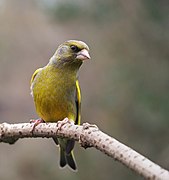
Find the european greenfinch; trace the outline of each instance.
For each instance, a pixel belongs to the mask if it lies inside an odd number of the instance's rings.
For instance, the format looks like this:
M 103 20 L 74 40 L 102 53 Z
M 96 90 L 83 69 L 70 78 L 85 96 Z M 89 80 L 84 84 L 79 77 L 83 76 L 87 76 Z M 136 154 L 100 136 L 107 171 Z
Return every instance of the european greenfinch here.
M 84 42 L 75 40 L 69 40 L 60 45 L 54 54 L 50 59 L 48 64 L 45 67 L 37 69 L 34 73 L 31 80 L 31 93 L 33 97 L 36 111 L 41 120 L 45 122 L 54 122 L 61 121 L 66 118 L 73 121 L 76 124 L 80 124 L 81 114 L 81 93 L 79 84 L 78 79 L 78 71 L 84 60 L 90 59 L 89 48 Z M 75 141 L 71 139 L 65 138 L 53 138 L 56 144 L 60 145 L 60 166 L 63 167 L 68 164 L 73 170 L 76 170 L 77 168 L 74 157 L 73 152 Z

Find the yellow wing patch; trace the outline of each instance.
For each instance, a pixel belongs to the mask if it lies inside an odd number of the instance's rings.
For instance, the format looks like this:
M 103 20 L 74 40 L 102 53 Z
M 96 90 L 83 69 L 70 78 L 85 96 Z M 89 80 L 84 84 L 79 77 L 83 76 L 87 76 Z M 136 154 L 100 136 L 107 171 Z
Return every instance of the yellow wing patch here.
M 81 92 L 79 82 L 80 81 L 76 80 L 76 97 L 75 98 L 77 99 L 75 99 L 77 111 L 77 114 L 75 124 L 80 124 L 81 116 Z

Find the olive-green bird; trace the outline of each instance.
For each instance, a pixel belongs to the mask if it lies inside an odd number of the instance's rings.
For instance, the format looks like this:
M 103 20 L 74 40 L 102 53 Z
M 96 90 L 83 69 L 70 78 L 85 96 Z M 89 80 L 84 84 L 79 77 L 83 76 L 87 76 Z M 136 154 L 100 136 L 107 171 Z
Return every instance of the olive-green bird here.
M 42 121 L 49 122 L 55 122 L 60 121 L 67 117 L 69 120 L 73 120 L 75 124 L 80 124 L 81 112 L 81 95 L 80 88 L 78 80 L 78 71 L 84 60 L 90 59 L 89 48 L 84 42 L 75 40 L 69 40 L 60 45 L 45 67 L 37 69 L 34 73 L 31 80 L 31 93 L 34 99 L 37 114 L 38 114 Z M 73 140 L 65 138 L 54 138 L 55 143 L 60 145 L 60 166 L 63 167 L 67 164 L 74 170 L 77 169 L 73 154 L 73 150 L 75 142 Z

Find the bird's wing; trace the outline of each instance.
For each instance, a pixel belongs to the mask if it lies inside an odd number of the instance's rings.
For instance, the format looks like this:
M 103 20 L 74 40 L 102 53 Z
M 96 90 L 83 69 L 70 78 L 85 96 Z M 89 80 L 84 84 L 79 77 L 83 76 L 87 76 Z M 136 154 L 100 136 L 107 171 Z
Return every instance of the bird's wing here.
M 31 94 L 33 98 L 33 84 L 34 80 L 37 75 L 43 68 L 40 68 L 36 70 L 33 74 L 31 78 L 30 84 Z
M 77 114 L 75 122 L 75 124 L 79 124 L 78 125 L 80 124 L 81 114 L 81 92 L 79 82 L 80 81 L 76 80 L 76 89 L 75 100 L 76 106 Z
M 33 74 L 31 78 L 30 84 L 32 85 L 33 82 L 36 76 L 43 68 L 38 68 Z

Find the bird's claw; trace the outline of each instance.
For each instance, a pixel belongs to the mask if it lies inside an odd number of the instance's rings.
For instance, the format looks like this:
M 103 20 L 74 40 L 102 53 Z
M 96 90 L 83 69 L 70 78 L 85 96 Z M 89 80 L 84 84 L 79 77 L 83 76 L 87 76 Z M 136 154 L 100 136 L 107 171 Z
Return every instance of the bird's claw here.
M 83 126 L 83 130 L 85 130 L 91 128 L 95 129 L 95 131 L 99 130 L 97 126 L 95 124 L 83 123 L 82 126 Z
M 69 120 L 67 117 L 61 121 L 58 121 L 57 126 L 59 131 L 60 130 L 61 130 L 62 127 L 66 124 L 72 124 L 73 123 L 74 125 L 74 121 Z
M 34 123 L 33 126 L 32 131 L 31 129 L 32 134 L 33 132 L 35 129 L 35 128 L 38 124 L 46 122 L 44 120 L 40 118 L 41 119 L 32 119 L 31 118 L 30 123 Z

